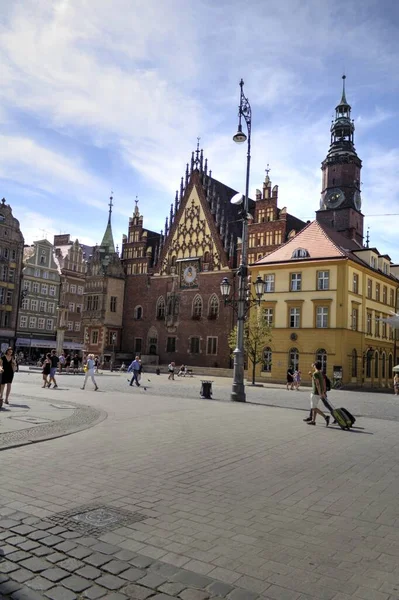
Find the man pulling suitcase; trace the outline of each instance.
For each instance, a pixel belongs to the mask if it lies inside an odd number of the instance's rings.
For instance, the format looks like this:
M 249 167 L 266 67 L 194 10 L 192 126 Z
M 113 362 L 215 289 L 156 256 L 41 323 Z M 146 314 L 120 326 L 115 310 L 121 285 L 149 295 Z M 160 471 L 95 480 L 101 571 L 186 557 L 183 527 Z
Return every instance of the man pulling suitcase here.
M 321 371 L 322 366 L 320 361 L 316 361 L 316 362 L 312 364 L 313 371 L 312 378 L 312 390 L 310 402 L 311 408 L 311 412 L 310 416 L 304 421 L 309 425 L 316 425 L 316 415 L 319 414 L 325 419 L 326 426 L 328 426 L 330 421 L 330 416 L 323 413 L 318 407 L 320 399 L 325 399 L 326 395 L 326 388 L 325 381 L 323 375 Z

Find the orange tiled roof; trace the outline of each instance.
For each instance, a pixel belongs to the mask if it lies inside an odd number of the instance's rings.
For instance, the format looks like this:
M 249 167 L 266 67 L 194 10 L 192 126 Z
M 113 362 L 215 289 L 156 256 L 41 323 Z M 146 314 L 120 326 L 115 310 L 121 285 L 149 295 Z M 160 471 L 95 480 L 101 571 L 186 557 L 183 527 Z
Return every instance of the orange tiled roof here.
M 354 243 L 357 249 L 361 248 L 351 240 L 335 232 L 334 238 L 339 238 L 334 241 L 325 228 L 316 221 L 314 221 L 309 224 L 293 238 L 263 258 L 255 263 L 258 265 L 289 261 L 299 259 L 292 259 L 292 255 L 295 250 L 300 248 L 306 250 L 310 256 L 299 260 L 331 258 L 342 258 L 347 257 L 351 250 L 355 249 Z M 338 244 L 344 244 L 342 247 Z

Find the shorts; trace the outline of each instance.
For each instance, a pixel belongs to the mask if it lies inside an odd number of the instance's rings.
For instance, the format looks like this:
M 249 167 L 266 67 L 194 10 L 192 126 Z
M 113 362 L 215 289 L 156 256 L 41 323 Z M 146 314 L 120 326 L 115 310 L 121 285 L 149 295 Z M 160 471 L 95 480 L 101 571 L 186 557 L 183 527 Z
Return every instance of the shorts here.
M 320 396 L 317 394 L 315 394 L 311 393 L 310 400 L 310 405 L 311 409 L 313 409 L 317 408 L 320 400 Z
M 57 369 L 56 367 L 55 367 L 51 367 L 50 370 L 50 377 L 54 377 L 55 373 L 56 375 Z

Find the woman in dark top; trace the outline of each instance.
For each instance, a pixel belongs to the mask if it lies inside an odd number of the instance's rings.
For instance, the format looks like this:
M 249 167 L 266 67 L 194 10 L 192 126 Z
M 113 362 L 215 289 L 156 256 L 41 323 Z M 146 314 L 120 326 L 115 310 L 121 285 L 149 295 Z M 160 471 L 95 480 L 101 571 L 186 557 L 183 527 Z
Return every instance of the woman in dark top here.
M 45 360 L 43 362 L 42 377 L 43 375 L 43 386 L 41 387 L 45 388 L 47 386 L 48 382 L 48 376 L 50 375 L 51 361 L 51 354 L 47 353 Z
M 11 387 L 15 371 L 17 367 L 15 359 L 13 355 L 13 350 L 10 346 L 0 360 L 0 366 L 2 369 L 2 375 L 0 389 L 0 406 L 3 402 L 4 387 L 6 387 L 6 393 L 5 404 L 10 404 L 8 399 L 11 391 Z

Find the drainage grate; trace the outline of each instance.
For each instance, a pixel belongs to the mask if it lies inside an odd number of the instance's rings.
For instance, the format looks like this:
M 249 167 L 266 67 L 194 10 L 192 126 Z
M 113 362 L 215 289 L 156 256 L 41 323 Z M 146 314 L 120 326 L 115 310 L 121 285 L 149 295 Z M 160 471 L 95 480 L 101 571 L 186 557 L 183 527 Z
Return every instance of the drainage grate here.
M 96 536 L 119 527 L 142 521 L 149 517 L 137 512 L 132 512 L 117 508 L 91 504 L 75 508 L 75 509 L 58 513 L 48 518 L 51 521 L 72 530 L 81 532 L 82 534 Z

